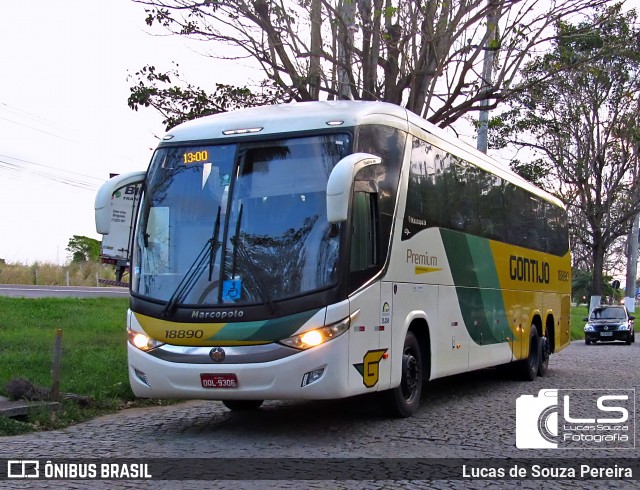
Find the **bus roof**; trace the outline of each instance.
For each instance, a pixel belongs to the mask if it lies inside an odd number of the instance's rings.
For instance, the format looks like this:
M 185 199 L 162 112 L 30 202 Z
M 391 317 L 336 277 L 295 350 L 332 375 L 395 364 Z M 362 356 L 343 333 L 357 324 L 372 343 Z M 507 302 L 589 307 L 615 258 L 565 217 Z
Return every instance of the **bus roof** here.
M 210 139 L 218 139 L 228 137 L 237 137 L 242 130 L 260 129 L 259 135 L 304 131 L 330 128 L 332 122 L 342 121 L 339 126 L 349 127 L 373 121 L 377 117 L 397 119 L 399 124 L 407 128 L 407 111 L 399 106 L 387 103 L 351 101 L 319 101 L 315 102 L 299 102 L 249 108 L 207 116 L 181 124 L 170 130 L 164 138 L 171 137 L 170 142 Z
M 174 143 L 207 140 L 222 140 L 250 134 L 259 135 L 279 134 L 340 127 L 351 127 L 364 124 L 386 123 L 409 132 L 409 125 L 414 125 L 448 144 L 443 150 L 450 151 L 495 174 L 559 206 L 563 206 L 560 200 L 530 183 L 504 165 L 438 127 L 402 107 L 390 103 L 366 101 L 314 101 L 254 107 L 207 116 L 183 123 L 169 130 L 162 139 L 167 143 Z

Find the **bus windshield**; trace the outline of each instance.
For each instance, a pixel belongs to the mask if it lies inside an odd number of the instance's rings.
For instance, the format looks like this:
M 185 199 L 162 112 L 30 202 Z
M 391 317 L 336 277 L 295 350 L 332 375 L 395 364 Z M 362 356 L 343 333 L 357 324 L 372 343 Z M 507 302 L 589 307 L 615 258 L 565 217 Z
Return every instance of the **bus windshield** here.
M 328 178 L 335 164 L 350 151 L 349 135 L 338 134 L 222 145 L 196 145 L 160 148 L 156 151 L 149 168 L 135 236 L 133 264 L 132 291 L 139 295 L 167 302 L 167 308 L 183 305 L 237 305 L 264 304 L 329 287 L 336 283 L 340 233 L 326 221 L 326 187 Z

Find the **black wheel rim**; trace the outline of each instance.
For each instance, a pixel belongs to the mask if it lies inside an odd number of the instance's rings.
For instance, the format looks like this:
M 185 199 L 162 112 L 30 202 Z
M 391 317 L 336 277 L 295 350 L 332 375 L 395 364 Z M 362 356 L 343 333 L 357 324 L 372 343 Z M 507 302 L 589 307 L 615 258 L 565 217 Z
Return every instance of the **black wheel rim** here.
M 532 372 L 537 371 L 539 363 L 539 358 L 540 350 L 537 344 L 537 339 L 532 336 L 530 344 L 529 362 L 529 366 Z
M 415 397 L 419 387 L 419 370 L 420 368 L 418 360 L 412 349 L 406 349 L 403 355 L 403 373 L 401 385 L 402 393 L 405 400 L 409 402 Z
M 543 337 L 542 340 L 542 344 L 541 353 L 542 355 L 541 362 L 543 365 L 547 363 L 548 363 L 550 355 L 550 346 L 547 337 Z

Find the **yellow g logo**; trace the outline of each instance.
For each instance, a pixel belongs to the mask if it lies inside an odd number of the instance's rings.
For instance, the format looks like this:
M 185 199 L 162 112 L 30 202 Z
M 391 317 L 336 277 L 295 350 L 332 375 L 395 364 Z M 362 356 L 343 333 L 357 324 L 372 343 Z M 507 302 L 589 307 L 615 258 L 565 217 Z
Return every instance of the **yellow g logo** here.
M 388 349 L 380 349 L 369 351 L 363 356 L 363 363 L 355 364 L 353 365 L 363 377 L 363 383 L 368 388 L 372 388 L 378 383 L 379 377 L 379 364 Z

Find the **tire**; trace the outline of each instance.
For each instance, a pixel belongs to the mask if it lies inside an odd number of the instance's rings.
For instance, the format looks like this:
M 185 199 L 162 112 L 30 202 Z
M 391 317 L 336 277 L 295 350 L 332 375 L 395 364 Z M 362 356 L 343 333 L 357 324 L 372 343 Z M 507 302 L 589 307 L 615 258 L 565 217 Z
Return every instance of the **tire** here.
M 586 345 L 590 345 L 591 343 L 591 341 L 587 339 L 585 339 L 585 343 Z
M 257 410 L 262 404 L 264 400 L 223 400 L 222 402 L 229 410 L 234 411 L 248 411 Z
M 625 340 L 626 345 L 631 345 L 632 341 L 632 337 L 630 332 L 629 335 L 627 337 L 626 342 Z
M 529 341 L 529 353 L 526 359 L 518 361 L 517 368 L 520 379 L 527 381 L 532 381 L 536 379 L 538 372 L 541 357 L 539 336 L 535 325 L 532 325 L 530 330 Z
M 393 417 L 400 418 L 406 418 L 412 416 L 418 409 L 420 403 L 423 381 L 423 367 L 422 354 L 418 340 L 410 330 L 406 335 L 403 349 L 402 364 L 402 372 L 401 381 L 399 386 L 383 393 L 385 403 L 388 414 Z
M 540 359 L 537 374 L 538 376 L 543 377 L 546 375 L 548 368 L 550 357 L 550 343 L 548 338 L 545 334 L 544 336 L 540 338 Z

